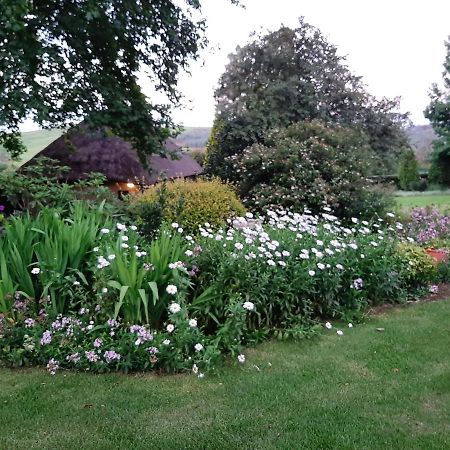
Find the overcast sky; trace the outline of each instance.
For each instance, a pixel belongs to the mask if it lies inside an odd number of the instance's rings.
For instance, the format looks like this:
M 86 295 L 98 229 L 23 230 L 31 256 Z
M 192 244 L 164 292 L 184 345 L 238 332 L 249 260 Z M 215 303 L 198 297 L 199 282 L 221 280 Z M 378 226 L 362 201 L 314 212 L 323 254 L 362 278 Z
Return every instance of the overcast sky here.
M 227 55 L 233 52 L 237 45 L 245 45 L 252 31 L 274 30 L 283 25 L 295 27 L 299 16 L 304 16 L 307 22 L 318 27 L 338 49 L 341 55 L 347 55 L 347 63 L 352 72 L 363 77 L 369 92 L 377 96 L 401 97 L 401 111 L 410 111 L 413 122 L 417 124 L 428 123 L 422 113 L 429 101 L 427 93 L 432 83 L 441 81 L 445 54 L 444 42 L 450 34 L 450 0 L 262 0 L 241 0 L 246 9 L 234 6 L 227 0 L 202 0 L 203 12 L 208 24 L 207 36 L 210 42 L 210 50 L 202 54 L 204 62 L 192 65 L 191 76 L 182 76 L 179 87 L 186 97 L 186 104 L 193 108 L 174 111 L 175 120 L 187 126 L 211 126 L 214 116 L 214 106 L 213 93 L 218 80 L 227 63 Z

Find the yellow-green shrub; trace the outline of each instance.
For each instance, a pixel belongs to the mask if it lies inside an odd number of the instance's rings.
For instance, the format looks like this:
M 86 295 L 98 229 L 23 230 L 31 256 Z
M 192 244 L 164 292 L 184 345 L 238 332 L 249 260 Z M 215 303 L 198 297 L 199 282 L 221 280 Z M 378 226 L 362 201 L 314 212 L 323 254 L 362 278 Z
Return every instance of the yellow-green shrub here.
M 413 285 L 420 285 L 428 283 L 432 281 L 436 275 L 436 269 L 431 258 L 422 247 L 413 244 L 403 243 L 396 248 L 401 261 L 400 277 L 408 284 Z
M 246 211 L 231 185 L 223 183 L 217 179 L 207 180 L 200 179 L 195 181 L 180 179 L 165 184 L 152 186 L 139 196 L 137 202 L 162 203 L 163 218 L 165 221 L 176 222 L 188 232 L 195 233 L 207 222 L 214 226 L 219 226 L 225 223 L 228 218 L 241 215 Z

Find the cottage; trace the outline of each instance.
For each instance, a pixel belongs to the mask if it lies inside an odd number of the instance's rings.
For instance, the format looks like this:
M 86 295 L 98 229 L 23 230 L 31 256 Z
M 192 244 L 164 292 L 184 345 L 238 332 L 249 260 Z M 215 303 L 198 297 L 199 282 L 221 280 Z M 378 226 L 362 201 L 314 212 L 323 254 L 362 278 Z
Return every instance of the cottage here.
M 182 152 L 180 147 L 170 137 L 165 143 L 167 156 L 153 155 L 149 157 L 147 167 L 142 164 L 136 152 L 128 142 L 117 136 L 106 136 L 102 131 L 91 131 L 81 126 L 80 128 L 60 137 L 50 144 L 25 165 L 31 165 L 39 157 L 43 156 L 57 160 L 63 165 L 71 168 L 66 176 L 67 182 L 73 182 L 87 177 L 90 172 L 100 172 L 106 176 L 106 185 L 113 191 L 119 193 L 129 193 L 136 192 L 143 186 L 154 184 L 160 180 L 184 177 L 194 177 L 202 173 L 202 167 L 187 154 Z

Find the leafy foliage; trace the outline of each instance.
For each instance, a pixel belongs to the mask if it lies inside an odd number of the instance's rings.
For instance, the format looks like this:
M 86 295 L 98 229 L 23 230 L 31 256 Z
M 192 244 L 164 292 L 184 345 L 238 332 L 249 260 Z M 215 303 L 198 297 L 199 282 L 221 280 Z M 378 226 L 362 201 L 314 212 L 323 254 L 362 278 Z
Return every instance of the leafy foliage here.
M 434 84 L 430 93 L 431 101 L 425 112 L 425 116 L 429 119 L 438 138 L 434 141 L 431 159 L 432 163 L 430 169 L 429 176 L 431 182 L 447 186 L 450 186 L 450 38 L 446 43 L 447 55 L 444 63 L 443 82 L 443 89 L 439 88 L 437 84 Z
M 110 191 L 102 185 L 104 181 L 104 175 L 97 173 L 92 173 L 89 178 L 70 184 L 64 182 L 64 174 L 68 172 L 69 168 L 60 165 L 58 161 L 44 157 L 39 157 L 33 165 L 22 167 L 19 171 L 11 170 L 0 171 L 0 193 L 10 204 L 14 208 L 35 214 L 44 207 L 57 207 L 68 210 L 71 203 L 78 198 L 87 198 L 99 202 L 106 199 L 110 200 L 107 205 L 114 206 L 113 197 Z
M 227 156 L 238 154 L 254 143 L 264 143 L 267 130 L 282 128 L 294 123 L 313 119 L 361 129 L 368 135 L 368 142 L 378 159 L 377 171 L 390 170 L 396 165 L 396 158 L 408 144 L 402 127 L 405 117 L 395 112 L 398 102 L 385 99 L 377 100 L 366 92 L 359 78 L 349 71 L 343 58 L 338 56 L 336 47 L 328 42 L 318 29 L 301 20 L 297 29 L 284 27 L 266 35 L 258 35 L 247 45 L 237 48 L 236 53 L 230 56 L 230 61 L 216 91 L 216 119 L 208 146 L 208 171 L 224 178 L 234 179 L 235 175 L 226 161 Z
M 165 94 L 170 101 L 175 102 L 180 98 L 176 88 L 179 71 L 187 68 L 189 60 L 197 57 L 199 48 L 203 45 L 204 22 L 195 18 L 201 7 L 200 0 L 188 0 L 176 3 L 163 0 L 145 1 L 80 0 L 59 2 L 31 2 L 27 0 L 0 0 L 0 70 L 2 81 L 0 88 L 0 142 L 14 157 L 25 151 L 17 129 L 21 121 L 31 116 L 43 128 L 56 127 L 65 128 L 83 120 L 96 129 L 105 127 L 111 132 L 131 142 L 144 160 L 145 155 L 162 150 L 162 143 L 167 137 L 172 126 L 167 106 L 151 102 L 143 93 L 138 83 L 138 72 L 144 68 L 155 89 Z
M 294 124 L 284 129 L 271 133 L 265 139 L 267 145 L 255 144 L 245 149 L 241 155 L 230 158 L 238 183 L 238 192 L 245 200 L 246 206 L 262 211 L 278 206 L 298 211 L 306 207 L 318 212 L 323 205 L 330 205 L 341 216 L 351 217 L 356 214 L 368 215 L 376 212 L 373 207 L 368 210 L 368 203 L 375 205 L 375 201 L 379 196 L 369 190 L 370 183 L 366 176 L 372 163 L 370 147 L 367 138 L 363 133 L 337 125 L 325 125 L 317 121 Z
M 408 150 L 402 157 L 400 164 L 399 173 L 399 182 L 401 189 L 406 190 L 416 190 L 419 184 L 418 162 L 416 158 L 413 150 Z
M 191 233 L 198 233 L 199 227 L 207 222 L 214 226 L 220 226 L 225 224 L 226 220 L 234 216 L 243 214 L 245 210 L 235 193 L 231 185 L 226 184 L 217 179 L 191 181 L 180 179 L 161 186 L 155 185 L 146 190 L 136 201 L 137 205 L 141 203 L 158 204 L 162 206 L 164 220 L 178 223 L 180 227 Z M 142 212 L 144 207 L 140 207 Z M 141 220 L 146 220 L 143 216 Z

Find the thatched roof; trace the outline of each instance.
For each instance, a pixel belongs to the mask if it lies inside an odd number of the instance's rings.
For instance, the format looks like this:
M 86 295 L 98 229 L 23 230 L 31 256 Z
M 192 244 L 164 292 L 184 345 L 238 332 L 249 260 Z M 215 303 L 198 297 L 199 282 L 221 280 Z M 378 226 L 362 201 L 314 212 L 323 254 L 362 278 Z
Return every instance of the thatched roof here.
M 63 165 L 71 168 L 66 177 L 68 181 L 74 181 L 86 178 L 87 174 L 94 172 L 103 173 L 109 182 L 138 182 L 144 184 L 153 184 L 159 179 L 163 178 L 167 179 L 192 176 L 202 173 L 202 167 L 188 155 L 183 153 L 178 145 L 170 138 L 165 142 L 168 157 L 153 155 L 149 158 L 147 169 L 141 162 L 136 152 L 128 142 L 116 136 L 106 136 L 102 131 L 90 131 L 83 127 L 60 137 L 53 142 L 29 161 L 26 165 L 30 165 L 39 157 L 43 156 L 57 160 Z

